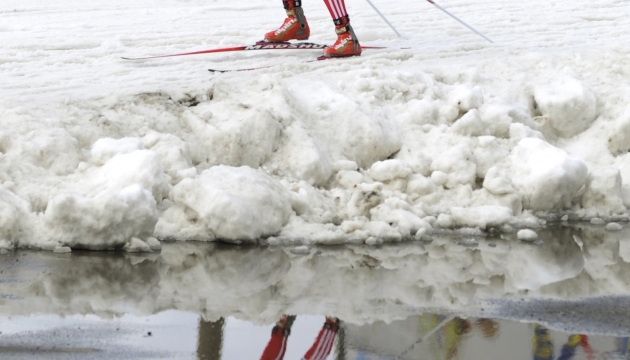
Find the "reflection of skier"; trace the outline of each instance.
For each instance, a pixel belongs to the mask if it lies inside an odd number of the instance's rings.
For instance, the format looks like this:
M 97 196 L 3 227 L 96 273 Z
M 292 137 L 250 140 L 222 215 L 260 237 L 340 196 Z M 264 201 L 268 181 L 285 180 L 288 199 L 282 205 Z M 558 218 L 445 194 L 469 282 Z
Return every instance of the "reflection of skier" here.
M 324 0 L 333 20 L 338 38 L 336 42 L 331 46 L 324 49 L 324 55 L 341 57 L 346 56 L 353 56 L 360 55 L 362 51 L 357 38 L 351 26 L 344 0 Z M 282 26 L 278 29 L 265 34 L 265 40 L 272 42 L 282 42 L 292 40 L 307 40 L 310 35 L 310 30 L 302 9 L 302 0 L 283 0 L 283 4 L 287 14 L 287 17 Z
M 534 328 L 533 347 L 533 360 L 553 360 L 554 356 L 554 346 L 551 340 L 551 336 L 549 330 L 542 326 L 537 324 Z M 575 356 L 578 345 L 580 345 L 584 350 L 589 358 L 591 358 L 594 352 L 588 343 L 588 338 L 584 335 L 573 334 L 568 337 L 567 341 L 563 346 L 557 359 L 558 360 L 570 360 Z
M 266 347 L 261 357 L 261 360 L 282 360 L 285 354 L 289 335 L 291 332 L 291 327 L 297 316 L 282 316 L 272 330 L 271 338 Z M 327 317 L 323 326 L 313 344 L 302 359 L 305 360 L 323 360 L 330 354 L 339 326 L 339 319 Z

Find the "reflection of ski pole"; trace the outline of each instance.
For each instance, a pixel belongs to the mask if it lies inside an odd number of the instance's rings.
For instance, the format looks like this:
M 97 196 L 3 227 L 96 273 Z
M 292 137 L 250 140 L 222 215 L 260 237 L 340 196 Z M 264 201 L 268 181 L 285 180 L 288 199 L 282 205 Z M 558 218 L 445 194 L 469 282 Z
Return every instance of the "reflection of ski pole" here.
M 588 337 L 585 335 L 581 335 L 580 344 L 580 345 L 586 354 L 588 360 L 593 360 L 595 357 L 594 351 L 592 347 L 590 345 L 588 341 Z
M 425 341 L 436 332 L 447 324 L 454 319 L 455 319 L 455 316 L 451 316 L 441 322 L 435 327 L 425 334 L 415 342 L 408 347 L 405 351 L 394 359 L 398 359 L 402 358 L 415 348 L 416 345 L 420 343 Z
M 399 37 L 401 37 L 401 35 L 394 27 L 385 17 L 374 4 L 370 0 L 366 0 L 369 4 L 378 14 L 390 27 L 398 36 Z
M 448 15 L 468 28 L 476 33 L 491 43 L 493 43 L 493 41 L 463 21 L 442 7 L 434 2 L 433 0 L 426 0 Z

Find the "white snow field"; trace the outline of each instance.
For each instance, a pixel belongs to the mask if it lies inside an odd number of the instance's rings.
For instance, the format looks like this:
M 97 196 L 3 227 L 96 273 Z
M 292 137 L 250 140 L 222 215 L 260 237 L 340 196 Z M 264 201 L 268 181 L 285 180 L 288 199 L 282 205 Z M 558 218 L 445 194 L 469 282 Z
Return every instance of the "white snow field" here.
M 386 50 L 365 50 L 362 57 L 309 63 L 319 51 L 299 50 L 237 52 L 128 62 L 119 57 L 151 55 L 251 44 L 282 23 L 284 14 L 280 0 L 261 0 L 245 3 L 223 0 L 50 1 L 2 0 L 0 6 L 0 248 L 30 247 L 66 252 L 76 248 L 158 251 L 161 240 L 196 240 L 282 244 L 376 243 L 417 239 L 437 233 L 482 234 L 490 229 L 512 233 L 524 227 L 535 230 L 551 220 L 587 220 L 613 231 L 629 218 L 630 186 L 630 3 L 622 0 L 575 1 L 445 0 L 437 2 L 494 40 L 491 44 L 424 1 L 373 1 L 404 36 L 400 39 L 363 0 L 346 1 L 357 35 L 364 45 L 387 46 Z M 329 44 L 335 39 L 331 20 L 322 1 L 308 1 L 303 5 L 312 30 L 311 41 Z M 207 68 L 226 69 L 271 66 L 248 72 L 210 73 Z

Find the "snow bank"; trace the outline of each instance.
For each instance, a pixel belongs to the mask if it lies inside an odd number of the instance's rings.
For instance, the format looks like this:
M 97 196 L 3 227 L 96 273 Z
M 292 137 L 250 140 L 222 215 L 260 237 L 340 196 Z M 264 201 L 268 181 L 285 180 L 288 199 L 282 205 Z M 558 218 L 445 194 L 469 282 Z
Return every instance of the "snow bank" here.
M 292 213 L 290 194 L 278 181 L 249 167 L 241 167 L 215 166 L 205 171 L 196 177 L 183 180 L 172 189 L 173 206 L 167 210 L 157 232 L 163 238 L 173 237 L 173 232 L 184 232 L 194 226 L 196 231 L 189 235 L 194 240 L 212 240 L 217 239 L 235 243 L 252 242 L 264 236 L 269 236 L 280 232 L 287 223 Z
M 119 55 L 164 53 L 253 42 L 279 8 L 270 3 L 243 10 L 224 0 L 214 2 L 166 0 L 159 9 L 143 0 L 132 8 L 122 0 L 81 5 L 103 24 L 68 36 L 68 29 L 84 23 L 63 1 L 49 6 L 55 15 L 43 19 L 35 3 L 2 2 L 4 32 L 0 30 L 0 71 L 5 79 L 0 86 L 0 204 L 4 215 L 0 229 L 2 247 L 150 249 L 157 239 L 303 244 L 378 243 L 424 239 L 443 232 L 466 234 L 540 227 L 549 219 L 627 221 L 630 202 L 629 80 L 623 68 L 630 31 L 610 20 L 595 29 L 528 10 L 547 3 L 537 0 L 527 6 L 504 0 L 486 6 L 483 16 L 467 1 L 451 5 L 453 10 L 479 16 L 477 26 L 486 29 L 498 45 L 487 44 L 462 31 L 453 36 L 452 24 L 436 13 L 421 12 L 416 23 L 402 21 L 405 12 L 390 8 L 408 34 L 428 34 L 397 39 L 383 29 L 361 34 L 376 18 L 354 2 L 353 17 L 358 34 L 367 44 L 388 45 L 388 50 L 367 50 L 363 57 L 331 62 L 304 62 L 314 55 L 309 51 L 253 52 L 171 58 L 142 62 L 119 61 Z M 498 32 L 494 20 L 507 12 L 515 18 L 513 33 Z M 257 71 L 208 74 L 208 67 L 264 67 Z M 227 36 L 222 30 L 235 15 L 245 20 L 241 32 Z M 325 7 L 312 8 L 313 29 L 324 28 Z M 599 10 L 612 16 L 627 12 L 628 4 L 617 3 Z M 578 12 L 591 17 L 589 7 L 579 10 L 559 3 L 554 15 Z M 184 11 L 179 18 L 190 19 L 186 28 L 173 24 L 173 9 Z M 332 35 L 313 31 L 314 40 L 328 43 Z M 559 24 L 571 30 L 542 37 Z M 41 27 L 25 30 L 24 23 L 41 23 Z M 155 8 L 151 16 L 137 9 Z M 124 17 L 110 6 L 124 9 Z

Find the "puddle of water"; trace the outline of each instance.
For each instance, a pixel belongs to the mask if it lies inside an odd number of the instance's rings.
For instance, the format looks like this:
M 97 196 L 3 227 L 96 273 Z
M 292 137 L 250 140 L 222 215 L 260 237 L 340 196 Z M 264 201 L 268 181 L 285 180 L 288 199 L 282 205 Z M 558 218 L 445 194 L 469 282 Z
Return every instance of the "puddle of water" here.
M 626 359 L 630 327 L 630 285 L 626 275 L 630 269 L 630 238 L 625 231 L 611 232 L 598 227 L 578 226 L 539 231 L 540 243 L 534 244 L 498 238 L 480 238 L 473 241 L 435 236 L 431 242 L 375 247 L 349 246 L 313 248 L 295 254 L 291 248 L 234 247 L 208 243 L 166 243 L 161 254 L 132 254 L 89 252 L 55 253 L 22 251 L 0 255 L 0 359 L 259 359 L 273 338 L 273 344 L 287 343 L 285 359 L 301 359 L 312 347 L 323 358 L 342 359 Z M 274 325 L 285 314 L 297 314 L 289 337 L 271 336 Z M 340 326 L 328 324 L 319 341 L 315 341 L 326 323 L 326 316 L 340 318 Z
M 92 316 L 74 316 L 63 318 L 55 316 L 1 317 L 0 355 L 2 359 L 189 359 L 260 359 L 272 339 L 273 324 L 257 325 L 231 317 L 207 321 L 192 313 L 170 311 L 141 317 L 127 315 L 117 319 L 103 319 Z M 340 360 L 379 359 L 460 359 L 465 360 L 488 359 L 546 359 L 553 360 L 586 359 L 628 359 L 628 337 L 603 336 L 555 331 L 541 325 L 484 318 L 465 318 L 433 314 L 421 314 L 388 323 L 379 321 L 371 324 L 357 325 L 342 323 L 334 337 L 329 354 L 324 353 L 320 359 Z M 286 341 L 287 347 L 284 359 L 302 359 L 309 349 L 317 345 L 317 338 L 326 318 L 322 316 L 298 316 Z

